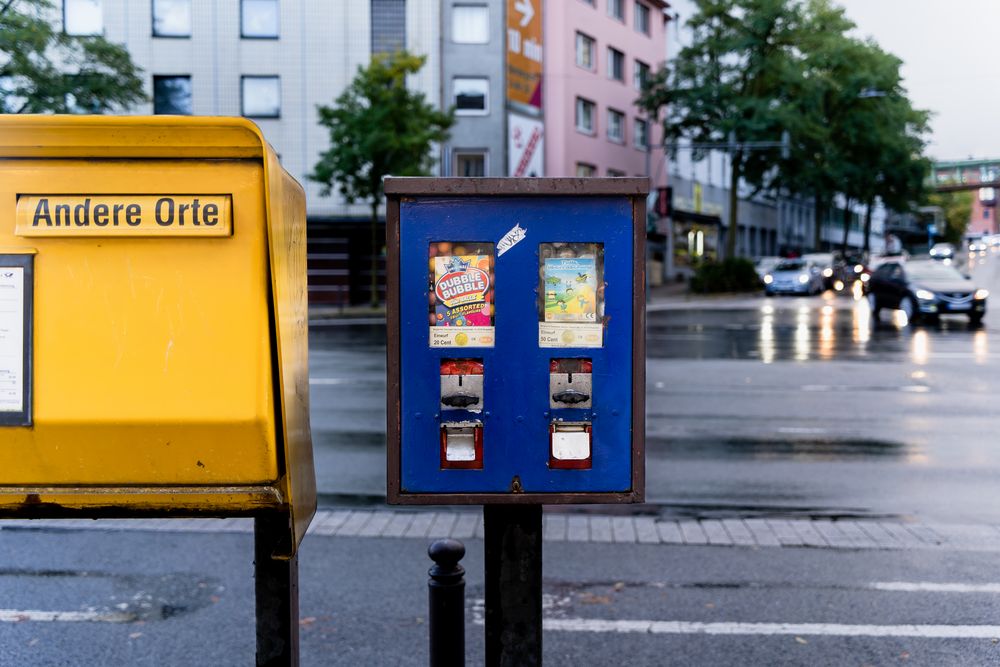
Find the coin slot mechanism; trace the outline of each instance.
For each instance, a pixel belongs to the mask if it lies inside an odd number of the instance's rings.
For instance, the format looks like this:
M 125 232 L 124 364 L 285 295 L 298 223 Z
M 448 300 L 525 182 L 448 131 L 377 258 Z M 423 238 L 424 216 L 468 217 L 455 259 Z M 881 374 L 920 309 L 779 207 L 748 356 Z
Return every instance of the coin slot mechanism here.
M 442 469 L 483 469 L 483 427 L 480 421 L 464 421 L 462 422 L 450 422 L 442 424 L 440 430 L 440 456 Z
M 590 422 L 552 422 L 549 427 L 550 443 L 550 454 L 549 467 L 557 469 L 590 469 L 592 465 L 592 427 Z
M 483 410 L 484 365 L 482 359 L 442 359 L 440 366 L 440 410 L 463 410 L 477 413 Z
M 550 377 L 549 406 L 554 409 L 567 408 L 590 409 L 593 405 L 592 359 L 573 358 L 575 359 L 551 359 L 550 364 Z

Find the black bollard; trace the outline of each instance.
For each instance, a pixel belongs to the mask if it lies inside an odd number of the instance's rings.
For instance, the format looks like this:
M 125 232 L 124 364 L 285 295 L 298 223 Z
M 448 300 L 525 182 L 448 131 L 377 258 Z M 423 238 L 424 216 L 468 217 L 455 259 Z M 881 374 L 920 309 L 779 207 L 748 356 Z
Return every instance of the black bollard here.
M 464 667 L 465 662 L 464 623 L 464 568 L 458 564 L 465 554 L 465 546 L 460 542 L 449 538 L 433 542 L 427 552 L 435 564 L 429 571 L 429 615 L 430 667 Z

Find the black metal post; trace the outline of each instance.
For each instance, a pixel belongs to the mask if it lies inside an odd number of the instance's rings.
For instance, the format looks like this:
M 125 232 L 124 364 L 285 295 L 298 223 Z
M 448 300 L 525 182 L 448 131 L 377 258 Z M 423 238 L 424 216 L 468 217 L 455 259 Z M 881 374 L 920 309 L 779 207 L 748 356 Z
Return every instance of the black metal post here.
M 542 663 L 542 507 L 538 505 L 485 505 L 484 511 L 485 545 L 486 667 L 540 667 Z
M 285 513 L 255 517 L 254 529 L 255 539 L 254 567 L 255 572 L 256 626 L 256 667 L 299 667 L 299 622 L 298 555 L 284 561 L 271 557 L 280 541 L 288 539 L 290 517 Z
M 458 563 L 465 554 L 465 546 L 460 542 L 449 538 L 433 542 L 428 549 L 429 556 L 436 564 L 429 569 L 429 615 L 430 667 L 465 667 L 464 568 Z

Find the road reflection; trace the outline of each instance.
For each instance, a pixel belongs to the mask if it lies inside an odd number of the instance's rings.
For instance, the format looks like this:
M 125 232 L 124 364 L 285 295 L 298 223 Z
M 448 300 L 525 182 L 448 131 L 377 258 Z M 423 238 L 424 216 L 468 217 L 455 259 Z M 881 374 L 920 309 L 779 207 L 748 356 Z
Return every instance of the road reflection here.
M 650 313 L 646 351 L 652 358 L 756 359 L 768 364 L 781 361 L 807 362 L 840 359 L 870 359 L 907 360 L 920 366 L 939 358 L 957 359 L 966 358 L 973 364 L 987 364 L 990 358 L 990 329 L 973 327 L 964 318 L 942 318 L 940 323 L 913 325 L 900 311 L 884 311 L 876 323 L 866 300 L 859 294 L 845 297 L 828 294 L 796 304 L 793 299 L 769 300 L 755 308 L 673 310 Z

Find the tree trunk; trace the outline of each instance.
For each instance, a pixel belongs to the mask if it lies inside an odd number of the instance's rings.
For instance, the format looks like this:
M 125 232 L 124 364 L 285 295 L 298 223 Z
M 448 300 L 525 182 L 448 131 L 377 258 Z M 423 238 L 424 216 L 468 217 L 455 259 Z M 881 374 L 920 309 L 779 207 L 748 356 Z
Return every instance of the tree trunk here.
M 866 257 L 870 254 L 870 240 L 872 216 L 873 201 L 870 197 L 866 204 L 863 237 L 863 252 Z
M 822 250 L 822 225 L 825 211 L 822 199 L 818 194 L 814 196 L 814 229 L 813 252 L 819 252 Z
M 849 233 L 852 219 L 851 204 L 851 200 L 846 198 L 845 199 L 842 218 L 843 224 L 843 230 L 841 248 L 841 255 L 846 257 L 848 253 L 848 245 Z
M 370 304 L 372 308 L 377 308 L 379 304 L 378 291 L 378 280 L 377 276 L 378 256 L 381 247 L 378 241 L 378 206 L 379 200 L 377 196 L 372 200 L 371 207 L 371 264 L 370 268 L 371 272 L 371 285 Z
M 737 240 L 739 232 L 738 219 L 738 190 L 740 178 L 741 151 L 736 151 L 731 158 L 731 170 L 729 200 L 729 220 L 726 243 L 725 260 L 737 257 Z

